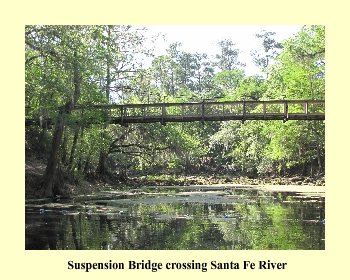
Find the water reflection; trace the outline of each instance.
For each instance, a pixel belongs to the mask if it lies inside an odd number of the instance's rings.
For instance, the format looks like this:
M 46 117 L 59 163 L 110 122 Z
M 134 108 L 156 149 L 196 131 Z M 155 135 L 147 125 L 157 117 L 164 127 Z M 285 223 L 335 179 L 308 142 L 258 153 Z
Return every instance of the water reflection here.
M 273 195 L 254 191 L 234 193 L 206 192 L 189 194 L 157 195 L 140 195 L 136 197 L 117 199 L 91 199 L 85 205 L 83 201 L 62 201 L 54 203 L 46 201 L 31 201 L 26 204 L 26 250 L 163 250 L 167 249 L 182 250 L 202 249 L 207 250 L 246 250 L 325 249 L 325 225 L 321 222 L 324 218 L 324 198 L 296 197 L 287 193 Z M 40 215 L 40 208 L 45 211 Z

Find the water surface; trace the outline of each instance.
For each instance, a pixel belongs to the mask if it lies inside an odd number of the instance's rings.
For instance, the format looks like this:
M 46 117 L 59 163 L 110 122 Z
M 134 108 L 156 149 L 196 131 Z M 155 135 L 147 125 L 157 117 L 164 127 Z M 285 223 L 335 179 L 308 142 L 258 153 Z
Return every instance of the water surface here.
M 256 190 L 234 189 L 195 189 L 164 188 L 166 189 L 146 189 L 136 192 L 106 192 L 92 196 L 82 196 L 69 199 L 41 200 L 27 200 L 25 210 L 25 245 L 27 250 L 165 250 L 171 249 L 180 250 L 286 250 L 325 250 L 325 201 L 324 197 L 287 192 L 265 192 Z

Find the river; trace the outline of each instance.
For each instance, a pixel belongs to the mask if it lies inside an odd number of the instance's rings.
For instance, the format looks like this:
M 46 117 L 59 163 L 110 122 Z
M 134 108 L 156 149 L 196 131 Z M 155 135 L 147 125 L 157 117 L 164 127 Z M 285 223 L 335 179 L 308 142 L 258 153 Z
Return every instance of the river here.
M 26 200 L 25 213 L 25 250 L 32 250 L 325 250 L 325 198 L 323 193 L 290 191 L 286 188 L 269 190 L 243 187 L 191 186 L 189 187 L 163 187 L 145 188 L 137 190 L 104 192 L 94 195 L 78 196 L 67 199 L 58 198 L 52 199 L 34 199 Z

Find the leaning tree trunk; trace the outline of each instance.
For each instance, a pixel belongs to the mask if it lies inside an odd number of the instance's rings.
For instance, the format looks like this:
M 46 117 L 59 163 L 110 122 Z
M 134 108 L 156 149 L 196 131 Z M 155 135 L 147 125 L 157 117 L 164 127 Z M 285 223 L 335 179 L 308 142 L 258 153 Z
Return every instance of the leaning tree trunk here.
M 98 175 L 103 176 L 107 174 L 107 152 L 106 154 L 103 150 L 102 152 L 101 150 L 100 155 L 97 171 Z
M 66 165 L 67 163 L 67 151 L 68 139 L 68 135 L 67 130 L 66 130 L 63 137 L 62 151 L 62 155 L 61 160 L 63 165 Z
M 58 157 L 60 145 L 63 133 L 64 127 L 64 125 L 62 119 L 58 119 L 58 120 L 55 126 L 55 129 L 51 151 L 48 161 L 48 163 L 45 172 L 44 178 L 43 185 L 45 189 L 45 197 L 49 197 L 53 196 L 53 189 L 58 170 L 57 171 L 58 163 Z
M 73 142 L 71 149 L 68 165 L 68 169 L 72 171 L 74 169 L 74 165 L 73 164 L 75 156 L 77 144 L 78 142 L 79 131 L 79 127 L 78 126 L 75 130 Z
M 107 159 L 108 155 L 106 151 L 105 152 L 103 148 L 101 149 L 100 154 L 98 166 L 96 172 L 99 176 L 105 176 L 107 173 Z M 110 100 L 110 91 L 112 80 L 111 81 L 110 64 L 110 59 L 108 55 L 106 57 L 106 66 L 107 70 L 106 77 L 106 97 L 108 104 Z M 108 27 L 107 33 L 108 31 L 108 35 L 107 46 L 109 46 L 110 40 L 109 42 L 110 34 L 110 30 Z M 108 120 L 103 120 L 107 123 L 103 124 L 103 129 L 106 129 Z M 104 130 L 101 134 L 102 140 L 103 138 L 104 140 L 105 136 Z
M 64 124 L 63 120 L 65 115 L 70 114 L 74 107 L 80 96 L 80 80 L 79 73 L 78 56 L 76 50 L 74 53 L 74 95 L 71 100 L 66 103 L 64 107 L 60 110 L 58 119 L 55 126 L 55 130 L 52 144 L 52 148 L 50 154 L 44 176 L 43 185 L 45 192 L 45 197 L 50 197 L 54 195 L 59 193 L 60 184 L 57 185 L 57 188 L 54 188 L 57 183 L 58 179 L 58 171 L 59 151 L 64 129 Z

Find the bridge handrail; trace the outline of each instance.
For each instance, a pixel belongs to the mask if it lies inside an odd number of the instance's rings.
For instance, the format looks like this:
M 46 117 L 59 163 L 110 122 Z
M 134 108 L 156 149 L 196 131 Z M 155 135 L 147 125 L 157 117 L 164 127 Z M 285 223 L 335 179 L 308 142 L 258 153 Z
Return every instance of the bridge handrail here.
M 218 120 L 241 119 L 244 121 L 248 119 L 283 119 L 284 121 L 290 119 L 324 119 L 325 115 L 324 110 L 325 100 L 275 100 L 257 101 L 248 100 L 244 101 L 230 101 L 214 102 L 212 101 L 172 103 L 134 104 L 119 104 L 97 105 L 89 107 L 76 105 L 73 111 L 81 110 L 100 109 L 106 112 L 103 117 L 118 123 L 122 124 L 126 122 L 144 122 L 159 121 L 163 123 L 170 121 L 193 121 Z M 35 122 L 35 121 L 26 117 L 27 124 Z M 45 119 L 50 119 L 48 115 Z
M 223 101 L 217 102 L 213 101 L 191 102 L 182 102 L 160 103 L 150 103 L 152 104 L 144 103 L 116 104 L 112 104 L 94 105 L 88 106 L 76 105 L 72 110 L 93 109 L 111 109 L 126 108 L 124 107 L 131 108 L 156 107 L 162 107 L 163 105 L 167 107 L 172 106 L 178 106 L 182 105 L 186 106 L 203 105 L 201 104 L 209 105 L 232 104 L 244 104 L 242 103 L 249 104 L 286 104 L 284 103 L 292 104 L 306 104 L 304 103 L 313 104 L 325 104 L 325 100 L 265 100 L 267 101 L 261 100 L 257 101 L 253 100 L 246 100 L 244 101 Z M 51 107 L 48 108 L 44 107 L 40 107 L 40 109 L 54 109 L 59 110 L 63 106 L 59 106 L 55 108 Z M 34 107 L 31 106 L 25 106 L 26 109 L 30 109 Z
M 304 103 L 313 104 L 325 104 L 325 100 L 270 100 L 262 101 L 247 100 L 243 101 L 223 101 L 217 102 L 213 101 L 191 102 L 186 102 L 154 103 L 149 104 L 145 103 L 115 104 L 98 105 L 88 106 L 81 106 L 79 105 L 75 106 L 73 110 L 90 109 L 90 108 L 95 109 L 107 109 L 130 108 L 140 108 L 155 107 L 159 107 L 166 106 L 164 107 L 177 106 L 199 106 L 203 104 L 208 105 L 213 105 L 228 104 L 237 105 L 245 103 L 246 104 L 286 104 L 284 103 L 293 104 L 306 104 Z

